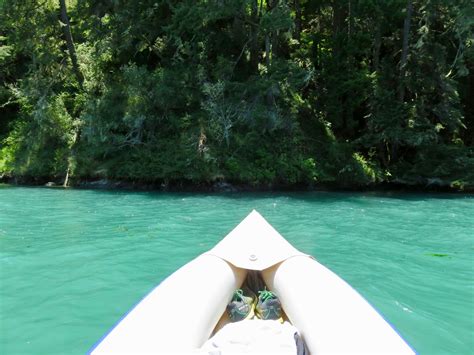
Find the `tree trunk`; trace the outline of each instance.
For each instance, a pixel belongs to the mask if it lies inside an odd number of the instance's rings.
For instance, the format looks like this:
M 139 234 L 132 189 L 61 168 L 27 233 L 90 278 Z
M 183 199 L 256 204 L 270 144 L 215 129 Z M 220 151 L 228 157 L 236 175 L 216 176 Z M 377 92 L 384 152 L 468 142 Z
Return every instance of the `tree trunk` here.
M 71 150 L 70 154 L 68 158 L 68 163 L 65 178 L 63 183 L 63 187 L 67 187 L 69 183 L 69 179 L 72 173 L 74 162 L 75 164 L 76 154 L 76 146 L 79 140 L 80 133 L 80 129 L 79 128 L 75 128 Z
M 256 73 L 258 69 L 259 57 L 258 28 L 259 17 L 259 13 L 258 0 L 253 0 L 251 4 L 251 29 L 250 34 L 251 38 L 250 47 L 250 65 L 252 73 Z
M 398 95 L 400 101 L 404 102 L 405 90 L 405 82 L 404 84 L 406 73 L 406 67 L 408 55 L 408 48 L 410 32 L 410 27 L 411 19 L 413 8 L 413 4 L 412 0 L 408 0 L 405 21 L 404 19 L 403 38 L 402 51 L 400 65 L 400 82 Z
M 272 52 L 272 40 L 275 34 L 272 32 L 267 32 L 265 36 L 265 54 L 266 64 L 267 68 L 269 68 L 271 64 Z M 273 84 L 268 90 L 266 94 L 266 98 L 267 104 L 270 107 L 274 106 L 275 101 L 273 93 Z M 272 11 L 278 0 L 267 0 L 267 11 L 270 12 Z
M 265 54 L 266 66 L 269 67 L 271 63 L 271 58 L 270 60 L 271 52 L 271 44 L 270 35 L 268 32 L 265 36 Z
M 84 79 L 79 67 L 75 48 L 70 26 L 69 18 L 67 13 L 67 9 L 65 0 L 59 0 L 61 21 L 64 36 L 70 57 L 74 74 L 82 91 L 83 83 Z M 67 170 L 63 184 L 64 187 L 67 187 L 69 183 L 69 179 L 71 175 L 73 166 L 76 159 L 76 147 L 78 142 L 80 138 L 81 131 L 79 126 L 75 124 L 74 129 L 73 140 L 72 142 L 70 155 L 68 158 Z
M 350 40 L 353 31 L 352 26 L 353 28 L 352 19 L 353 15 L 352 14 L 353 11 L 352 6 L 352 1 L 350 0 L 348 0 L 348 39 Z
M 295 34 L 294 38 L 298 41 L 300 41 L 301 37 L 302 21 L 302 15 L 301 11 L 300 0 L 294 0 L 295 18 Z
M 372 65 L 372 69 L 374 72 L 378 72 L 379 68 L 380 59 L 381 39 L 381 24 L 379 20 L 375 32 L 374 45 L 373 52 Z
M 337 58 L 340 54 L 342 49 L 343 41 L 341 37 L 341 33 L 345 32 L 344 29 L 344 24 L 346 20 L 347 16 L 347 7 L 343 5 L 343 1 L 339 0 L 333 0 L 332 6 L 333 12 L 332 20 L 333 32 L 333 56 Z
M 67 12 L 67 8 L 66 5 L 65 0 L 59 0 L 61 20 L 62 24 L 61 25 L 68 50 L 70 57 L 72 63 L 73 71 L 80 86 L 82 89 L 83 82 L 84 80 L 81 72 L 79 67 L 76 52 L 74 42 L 72 36 L 69 19 Z
M 466 91 L 461 102 L 463 103 L 465 115 L 465 119 L 464 122 L 467 128 L 463 130 L 464 132 L 463 136 L 465 145 L 470 146 L 474 145 L 474 134 L 471 132 L 474 132 L 474 100 L 471 98 L 474 97 L 474 61 L 467 61 L 467 68 L 469 73 L 466 77 L 462 79 L 464 83 L 465 89 Z
M 265 35 L 265 55 L 266 63 L 267 67 L 269 67 L 271 63 L 272 49 L 272 38 L 274 35 L 274 33 L 268 32 Z M 278 0 L 267 0 L 267 11 L 270 12 L 272 11 L 277 1 Z
M 344 55 L 344 47 L 347 42 L 347 30 L 346 23 L 348 12 L 347 0 L 333 0 L 331 5 L 332 7 L 332 56 L 337 70 L 346 70 L 345 67 L 348 63 L 348 59 L 347 55 Z M 337 122 L 335 129 L 344 136 L 347 132 L 346 101 L 346 95 L 334 92 L 333 96 L 337 103 L 337 110 L 334 111 L 334 121 Z

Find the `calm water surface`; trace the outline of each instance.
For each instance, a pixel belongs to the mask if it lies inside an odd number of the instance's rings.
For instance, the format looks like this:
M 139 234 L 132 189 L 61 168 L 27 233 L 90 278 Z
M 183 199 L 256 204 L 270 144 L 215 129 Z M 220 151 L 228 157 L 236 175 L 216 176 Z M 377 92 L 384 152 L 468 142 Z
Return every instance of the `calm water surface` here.
M 165 277 L 192 258 L 209 249 L 255 208 L 296 247 L 311 254 L 350 283 L 376 307 L 420 354 L 474 354 L 474 197 L 458 195 L 313 193 L 271 194 L 177 194 L 0 187 L 0 354 L 83 354 L 127 311 Z

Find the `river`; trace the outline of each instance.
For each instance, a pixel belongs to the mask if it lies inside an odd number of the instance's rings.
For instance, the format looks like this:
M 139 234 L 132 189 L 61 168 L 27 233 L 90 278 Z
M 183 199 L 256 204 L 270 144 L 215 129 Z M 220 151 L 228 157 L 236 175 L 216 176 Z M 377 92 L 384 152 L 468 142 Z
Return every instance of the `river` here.
M 84 354 L 138 301 L 175 269 L 211 247 L 223 237 L 253 209 L 257 209 L 277 230 L 297 248 L 312 255 L 347 281 L 384 315 L 419 354 L 474 354 L 474 196 L 454 194 L 350 193 L 315 192 L 307 193 L 275 193 L 215 194 L 138 192 L 35 188 L 0 186 L 0 354 Z M 206 290 L 188 290 L 189 301 L 199 299 L 199 293 Z

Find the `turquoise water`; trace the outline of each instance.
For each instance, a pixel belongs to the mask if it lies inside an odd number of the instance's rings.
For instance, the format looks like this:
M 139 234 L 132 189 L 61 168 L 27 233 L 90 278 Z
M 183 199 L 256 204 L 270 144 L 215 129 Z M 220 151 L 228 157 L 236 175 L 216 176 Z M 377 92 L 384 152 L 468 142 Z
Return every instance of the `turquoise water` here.
M 350 283 L 376 307 L 420 354 L 474 354 L 474 196 L 455 195 L 330 193 L 252 194 L 177 194 L 5 187 L 0 187 L 0 354 L 83 354 L 128 310 L 167 275 L 194 257 L 210 248 L 255 208 L 296 247 L 311 254 Z

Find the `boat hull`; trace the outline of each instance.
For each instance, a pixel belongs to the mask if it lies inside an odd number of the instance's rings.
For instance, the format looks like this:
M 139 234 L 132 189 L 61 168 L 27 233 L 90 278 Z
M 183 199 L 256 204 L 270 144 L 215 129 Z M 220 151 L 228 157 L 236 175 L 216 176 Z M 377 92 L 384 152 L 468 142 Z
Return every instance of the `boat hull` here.
M 315 354 L 411 354 L 415 353 L 390 324 L 356 291 L 347 283 L 337 275 L 315 260 L 307 257 L 292 257 L 275 266 L 263 271 L 263 278 L 265 282 L 279 297 L 287 316 L 294 326 L 299 330 L 311 352 Z
M 217 257 L 209 255 L 201 255 L 175 272 L 166 279 L 143 299 L 91 350 L 90 354 L 156 354 L 180 353 L 199 348 L 210 336 L 214 328 L 222 315 L 234 290 L 242 284 L 246 275 L 245 270 L 235 268 L 225 261 Z
M 253 211 L 234 230 L 212 249 L 188 263 L 171 275 L 150 293 L 109 332 L 92 350 L 91 354 L 143 354 L 156 353 L 160 354 L 197 352 L 215 330 L 220 328 L 225 322 L 225 309 L 235 289 L 240 288 L 250 269 L 260 273 L 267 287 L 278 295 L 287 317 L 298 330 L 312 354 L 411 354 L 415 353 L 395 330 L 363 297 L 341 278 L 310 256 L 300 252 L 292 246 L 257 212 Z

